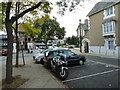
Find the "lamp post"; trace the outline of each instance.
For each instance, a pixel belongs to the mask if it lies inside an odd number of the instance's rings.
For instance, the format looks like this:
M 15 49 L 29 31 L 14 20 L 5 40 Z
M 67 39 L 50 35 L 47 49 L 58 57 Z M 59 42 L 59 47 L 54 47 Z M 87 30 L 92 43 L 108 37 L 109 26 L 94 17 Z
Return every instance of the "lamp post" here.
M 79 38 L 80 44 L 80 52 L 82 52 L 82 41 L 81 30 L 81 19 L 79 19 L 79 23 L 80 29 L 80 34 L 79 32 L 80 36 Z

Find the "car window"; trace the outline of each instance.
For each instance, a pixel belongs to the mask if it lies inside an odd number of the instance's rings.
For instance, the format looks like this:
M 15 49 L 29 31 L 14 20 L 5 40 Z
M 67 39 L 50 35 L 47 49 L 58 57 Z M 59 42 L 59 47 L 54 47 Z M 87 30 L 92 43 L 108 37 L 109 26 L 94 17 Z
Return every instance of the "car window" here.
M 69 50 L 65 50 L 64 53 L 65 54 L 70 56 L 75 54 L 75 53 Z
M 64 51 L 63 50 L 59 50 L 58 53 L 59 54 L 64 54 Z
M 48 55 L 48 56 L 53 57 L 53 51 L 50 51 Z
M 52 57 L 57 56 L 58 52 L 56 51 L 50 51 L 48 56 Z
M 53 55 L 56 56 L 58 55 L 58 51 L 53 51 Z
M 2 49 L 2 51 L 7 51 L 7 49 Z

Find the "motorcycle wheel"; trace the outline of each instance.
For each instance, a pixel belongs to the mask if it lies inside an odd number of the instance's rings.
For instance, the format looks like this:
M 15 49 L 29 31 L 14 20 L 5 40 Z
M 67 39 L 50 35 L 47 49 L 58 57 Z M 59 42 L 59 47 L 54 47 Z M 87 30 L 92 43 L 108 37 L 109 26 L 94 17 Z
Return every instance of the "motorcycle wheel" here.
M 68 76 L 68 70 L 66 69 L 64 69 L 62 74 L 61 70 L 59 71 L 58 72 L 58 78 L 61 80 L 65 80 Z

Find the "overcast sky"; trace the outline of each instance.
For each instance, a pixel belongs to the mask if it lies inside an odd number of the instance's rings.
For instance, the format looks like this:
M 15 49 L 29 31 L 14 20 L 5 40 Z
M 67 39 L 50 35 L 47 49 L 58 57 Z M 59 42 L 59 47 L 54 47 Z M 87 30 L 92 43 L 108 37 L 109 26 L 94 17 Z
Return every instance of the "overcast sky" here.
M 59 7 L 55 5 L 55 1 L 57 0 L 50 0 L 53 4 L 53 6 L 54 4 L 53 9 L 51 13 L 51 17 L 55 16 L 56 17 L 58 22 L 59 22 L 61 27 L 65 27 L 66 32 L 66 36 L 64 37 L 72 37 L 70 36 L 75 35 L 76 37 L 77 33 L 76 30 L 79 24 L 79 19 L 81 19 L 83 24 L 84 20 L 88 17 L 86 17 L 87 15 L 93 7 L 97 2 L 102 1 L 100 0 L 91 0 L 91 2 L 88 0 L 83 3 L 84 5 L 78 9 L 74 12 L 68 12 L 70 11 L 65 12 L 65 15 L 63 16 L 61 16 L 57 14 L 58 8 Z
M 83 24 L 84 20 L 88 17 L 86 17 L 87 15 L 93 7 L 97 2 L 102 1 L 100 0 L 90 0 L 93 2 L 87 2 L 89 1 L 84 2 L 84 3 L 83 7 L 80 7 L 80 9 L 75 11 L 76 12 L 69 12 L 67 11 L 64 16 L 61 17 L 61 16 L 56 13 L 58 9 L 57 8 L 55 5 L 53 11 L 52 9 L 51 17 L 54 16 L 58 19 L 57 20 L 60 24 L 60 26 L 67 28 L 65 29 L 66 31 L 66 36 L 64 37 L 69 37 L 73 35 L 77 36 L 75 35 L 77 35 L 76 30 L 78 26 L 79 22 L 79 19 L 83 20 L 81 21 Z

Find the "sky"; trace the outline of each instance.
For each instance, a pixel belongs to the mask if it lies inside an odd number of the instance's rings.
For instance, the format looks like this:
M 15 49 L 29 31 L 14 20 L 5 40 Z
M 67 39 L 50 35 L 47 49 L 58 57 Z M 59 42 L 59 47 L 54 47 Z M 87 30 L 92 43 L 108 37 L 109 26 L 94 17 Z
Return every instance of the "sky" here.
M 68 12 L 70 11 L 65 12 L 65 15 L 63 16 L 59 16 L 61 15 L 57 14 L 58 8 L 59 7 L 54 4 L 56 4 L 55 1 L 57 0 L 50 0 L 53 4 L 53 9 L 50 15 L 51 17 L 55 16 L 56 17 L 58 22 L 59 22 L 61 27 L 65 27 L 66 34 L 65 37 L 72 37 L 70 36 L 75 35 L 76 37 L 77 33 L 76 30 L 79 24 L 79 19 L 81 19 L 81 22 L 84 23 L 84 20 L 89 17 L 86 17 L 87 15 L 93 7 L 97 2 L 102 1 L 100 0 L 91 0 L 91 2 L 88 0 L 83 3 L 82 2 L 83 6 L 76 10 L 74 11 L 76 12 Z
M 70 36 L 75 35 L 76 37 L 77 33 L 76 30 L 79 24 L 79 19 L 81 19 L 81 22 L 84 23 L 84 20 L 89 17 L 86 17 L 87 15 L 97 2 L 102 1 L 100 0 L 90 0 L 93 2 L 89 2 L 87 1 L 83 3 L 84 5 L 74 12 L 68 12 L 70 11 L 65 12 L 65 15 L 63 16 L 61 16 L 56 13 L 58 9 L 57 8 L 54 4 L 54 7 L 51 13 L 51 17 L 55 16 L 56 17 L 58 22 L 59 22 L 61 27 L 65 27 L 66 34 L 65 37 L 72 37 Z

